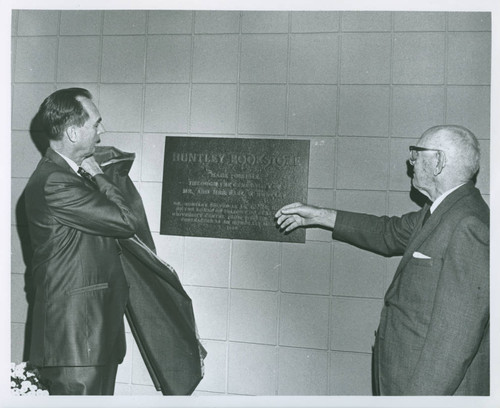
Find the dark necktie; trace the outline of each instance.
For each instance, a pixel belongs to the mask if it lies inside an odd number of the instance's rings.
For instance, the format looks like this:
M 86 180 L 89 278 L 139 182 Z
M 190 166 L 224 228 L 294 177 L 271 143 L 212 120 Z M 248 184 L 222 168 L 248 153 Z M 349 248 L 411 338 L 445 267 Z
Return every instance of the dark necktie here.
M 426 212 L 423 219 L 422 225 L 424 225 L 429 217 L 430 217 L 431 213 L 430 211 L 430 207 L 429 207 Z
M 83 168 L 79 167 L 78 172 L 82 177 L 94 183 L 95 181 L 93 176 L 85 170 Z

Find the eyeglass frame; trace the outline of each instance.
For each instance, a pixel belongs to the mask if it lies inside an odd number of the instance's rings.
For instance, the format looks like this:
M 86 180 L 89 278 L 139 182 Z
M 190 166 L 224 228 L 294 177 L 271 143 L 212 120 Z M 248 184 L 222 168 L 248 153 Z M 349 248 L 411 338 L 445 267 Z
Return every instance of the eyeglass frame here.
M 428 148 L 417 146 L 411 145 L 410 147 L 409 145 L 410 154 L 409 163 L 413 166 L 415 163 L 417 158 L 415 155 L 415 158 L 413 152 L 428 151 L 435 151 L 442 152 L 442 150 L 438 149 Z

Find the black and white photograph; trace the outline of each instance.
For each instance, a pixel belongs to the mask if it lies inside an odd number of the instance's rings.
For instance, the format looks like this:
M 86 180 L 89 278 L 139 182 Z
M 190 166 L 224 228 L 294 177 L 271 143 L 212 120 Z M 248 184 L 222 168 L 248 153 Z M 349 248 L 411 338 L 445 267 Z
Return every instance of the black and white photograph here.
M 12 371 L 0 398 L 0 407 L 275 407 L 496 407 L 500 402 L 498 300 L 497 210 L 498 140 L 498 27 L 499 7 L 492 1 L 420 2 L 344 1 L 188 2 L 12 2 L 3 9 L 3 96 L 8 158 L 4 165 L 5 222 L 2 261 L 4 266 L 3 367 Z

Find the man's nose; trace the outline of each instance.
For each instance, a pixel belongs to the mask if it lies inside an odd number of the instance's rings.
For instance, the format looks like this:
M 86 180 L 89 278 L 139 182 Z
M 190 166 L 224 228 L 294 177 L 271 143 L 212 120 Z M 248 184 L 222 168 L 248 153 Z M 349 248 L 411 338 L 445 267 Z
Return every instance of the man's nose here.
M 99 123 L 98 128 L 97 134 L 100 135 L 106 133 L 106 130 L 103 124 L 101 123 Z

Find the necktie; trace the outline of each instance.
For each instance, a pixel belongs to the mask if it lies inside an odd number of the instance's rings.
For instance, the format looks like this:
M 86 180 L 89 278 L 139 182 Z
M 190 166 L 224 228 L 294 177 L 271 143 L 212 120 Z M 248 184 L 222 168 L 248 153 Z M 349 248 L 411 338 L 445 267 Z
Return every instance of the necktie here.
M 430 208 L 431 207 L 429 207 L 426 212 L 423 219 L 422 224 L 423 225 L 425 224 L 427 220 L 430 216 L 431 215 Z
M 83 168 L 79 167 L 78 172 L 82 177 L 92 182 L 96 182 L 94 181 L 94 177 L 92 177 L 90 173 L 89 173 L 85 170 Z

